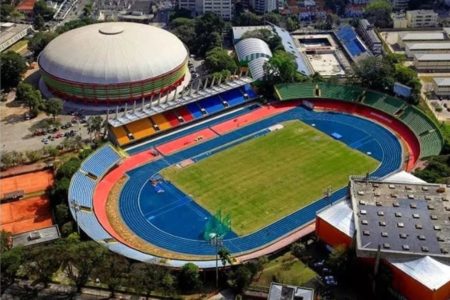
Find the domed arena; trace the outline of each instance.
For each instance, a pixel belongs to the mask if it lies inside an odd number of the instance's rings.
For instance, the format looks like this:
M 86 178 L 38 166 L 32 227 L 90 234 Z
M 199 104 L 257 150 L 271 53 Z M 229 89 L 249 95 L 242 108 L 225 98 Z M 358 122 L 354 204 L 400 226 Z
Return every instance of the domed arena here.
M 39 56 L 38 61 L 41 71 L 43 83 L 51 93 L 65 100 L 87 104 L 118 104 L 143 99 L 150 99 L 152 96 L 169 93 L 181 85 L 185 85 L 190 78 L 187 66 L 188 58 L 188 53 L 183 43 L 173 34 L 162 29 L 144 24 L 121 22 L 102 23 L 85 26 L 62 34 L 49 43 Z

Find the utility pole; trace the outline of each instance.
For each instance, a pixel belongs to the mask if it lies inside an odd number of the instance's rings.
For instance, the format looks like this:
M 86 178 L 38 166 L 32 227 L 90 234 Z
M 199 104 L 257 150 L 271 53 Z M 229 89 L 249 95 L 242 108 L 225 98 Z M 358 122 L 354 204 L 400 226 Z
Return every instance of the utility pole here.
M 214 235 L 211 239 L 211 243 L 216 249 L 216 277 L 216 288 L 218 288 L 218 282 L 219 278 L 218 273 L 218 255 L 219 247 L 222 247 L 223 243 L 223 237 L 218 236 L 217 233 L 214 233 Z

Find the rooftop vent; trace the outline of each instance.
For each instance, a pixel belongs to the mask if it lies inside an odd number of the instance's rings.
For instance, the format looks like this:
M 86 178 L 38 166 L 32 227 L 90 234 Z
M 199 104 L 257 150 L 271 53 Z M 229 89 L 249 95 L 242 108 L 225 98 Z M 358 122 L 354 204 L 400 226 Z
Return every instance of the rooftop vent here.
M 393 206 L 395 207 L 399 207 L 401 205 L 397 202 L 393 202 Z
M 414 195 L 412 194 L 408 194 L 408 199 L 414 199 Z
M 388 232 L 381 232 L 381 236 L 384 237 L 388 237 Z
M 406 239 L 408 236 L 408 234 L 404 233 L 400 233 L 399 236 L 401 239 Z
M 410 249 L 409 245 L 405 244 L 403 246 L 402 244 L 402 249 L 406 251 L 410 250 Z
M 420 215 L 416 213 L 412 214 L 412 215 L 414 219 L 419 219 L 420 217 Z
M 365 195 L 364 194 L 364 191 L 358 191 L 357 194 L 361 196 Z
M 438 216 L 436 215 L 432 215 L 434 214 L 430 215 L 431 220 L 438 220 Z
M 393 184 L 389 184 L 388 188 L 389 186 L 389 189 L 395 189 L 395 185 Z
M 429 248 L 425 246 L 422 246 L 421 248 L 422 252 L 429 252 Z
M 422 229 L 423 228 L 422 224 L 416 224 L 415 227 L 417 229 Z
M 426 237 L 423 235 L 418 235 L 418 239 L 421 240 L 426 240 Z
M 388 249 L 390 249 L 390 244 L 388 243 L 383 243 L 383 248 Z
M 415 209 L 417 208 L 417 205 L 415 203 L 411 203 L 410 206 L 410 208 Z
M 402 217 L 402 213 L 400 212 L 395 212 L 395 216 L 398 217 Z
M 434 230 L 439 231 L 441 230 L 441 226 L 437 225 L 434 225 L 433 228 Z
M 377 214 L 379 216 L 384 216 L 384 212 L 382 211 L 378 211 Z
M 368 221 L 366 220 L 361 220 L 361 224 L 366 225 L 368 225 Z
M 366 215 L 367 213 L 367 211 L 365 210 L 360 210 L 360 214 L 362 215 Z
M 428 187 L 427 186 L 423 186 L 422 189 L 424 191 L 428 191 Z
M 382 227 L 386 226 L 386 222 L 384 221 L 379 221 L 379 226 L 384 226 Z
M 397 222 L 397 226 L 400 228 L 403 228 L 404 227 L 404 223 L 403 222 L 399 222 L 398 224 Z
M 364 236 L 370 236 L 370 231 L 368 230 L 364 230 L 363 233 Z

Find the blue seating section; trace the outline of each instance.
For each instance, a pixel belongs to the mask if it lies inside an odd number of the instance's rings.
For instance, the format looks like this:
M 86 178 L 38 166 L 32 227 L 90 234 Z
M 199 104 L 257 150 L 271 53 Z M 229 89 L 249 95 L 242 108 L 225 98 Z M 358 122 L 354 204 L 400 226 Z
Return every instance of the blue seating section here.
M 357 35 L 355 31 L 352 26 L 346 25 L 340 28 L 336 33 L 337 36 L 343 44 L 349 53 L 351 57 L 356 57 L 367 51 L 366 50 L 365 48 L 361 43 L 361 42 L 357 37 Z
M 195 119 L 201 118 L 203 115 L 200 109 L 197 104 L 193 103 L 190 103 L 186 105 L 187 108 L 191 114 Z
M 69 202 L 73 200 L 79 205 L 91 208 L 92 206 L 92 199 L 95 187 L 96 182 L 78 170 L 73 176 L 71 182 L 68 193 Z
M 77 212 L 77 220 L 79 225 L 81 229 L 87 233 L 93 240 L 102 240 L 111 238 L 111 236 L 106 232 L 98 221 L 96 217 L 93 212 L 85 211 L 81 210 Z
M 209 113 L 207 114 L 213 114 L 222 110 L 226 108 L 224 106 L 222 103 L 221 99 L 217 96 L 213 96 L 208 98 L 198 101 L 200 102 L 197 103 Z
M 230 106 L 235 106 L 244 103 L 245 100 L 240 90 L 238 89 L 232 89 L 234 90 L 227 91 L 221 94 L 221 97 L 226 101 L 227 101 Z
M 250 99 L 257 97 L 257 95 L 250 85 L 248 84 L 243 87 L 243 88 L 245 92 L 246 93 L 247 93 Z
M 153 224 L 143 215 L 139 204 L 141 188 L 148 182 L 149 174 L 156 174 L 167 166 L 206 152 L 241 138 L 278 123 L 295 119 L 299 119 L 329 134 L 336 132 L 342 135 L 341 141 L 354 148 L 370 155 L 380 161 L 380 166 L 371 175 L 375 177 L 382 177 L 395 171 L 401 167 L 402 161 L 401 145 L 393 134 L 384 128 L 367 120 L 350 115 L 335 113 L 319 113 L 299 107 L 241 128 L 232 132 L 204 142 L 166 157 L 162 160 L 158 160 L 140 167 L 128 172 L 129 179 L 122 189 L 119 206 L 121 214 L 128 227 L 143 239 L 156 246 L 180 253 L 199 255 L 213 255 L 216 251 L 210 244 L 202 239 L 200 233 L 197 238 L 189 238 L 177 236 L 176 230 L 182 226 L 190 223 L 185 220 L 180 225 L 176 217 L 159 218 L 158 223 Z M 233 253 L 244 252 L 260 247 L 313 220 L 317 211 L 342 198 L 348 193 L 345 187 L 333 193 L 329 198 L 321 199 L 272 224 L 261 230 L 246 236 L 226 238 L 223 245 Z M 191 209 L 182 202 L 185 209 Z M 147 147 L 152 147 L 151 143 Z
M 81 169 L 98 177 L 100 177 L 105 173 L 120 160 L 120 156 L 110 145 L 106 145 L 97 150 L 84 161 L 81 166 Z

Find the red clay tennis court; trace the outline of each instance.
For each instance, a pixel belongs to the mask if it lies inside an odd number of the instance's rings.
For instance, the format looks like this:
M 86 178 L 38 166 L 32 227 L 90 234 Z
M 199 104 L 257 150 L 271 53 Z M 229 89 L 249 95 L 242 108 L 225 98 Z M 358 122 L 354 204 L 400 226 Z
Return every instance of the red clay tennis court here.
M 30 231 L 45 228 L 53 225 L 50 210 L 50 203 L 46 196 L 40 196 L 6 203 L 0 205 L 0 213 L 1 217 L 0 224 L 0 229 L 16 234 Z
M 210 129 L 204 129 L 193 133 L 174 140 L 158 146 L 156 148 L 161 154 L 166 155 L 170 155 L 170 154 L 181 150 L 185 148 L 190 147 L 198 143 L 208 140 L 217 136 L 215 132 Z
M 25 194 L 30 193 L 47 190 L 46 189 L 53 185 L 54 179 L 52 170 L 46 170 L 42 171 L 34 172 L 0 179 L 0 191 L 2 196 L 6 193 L 23 190 Z

